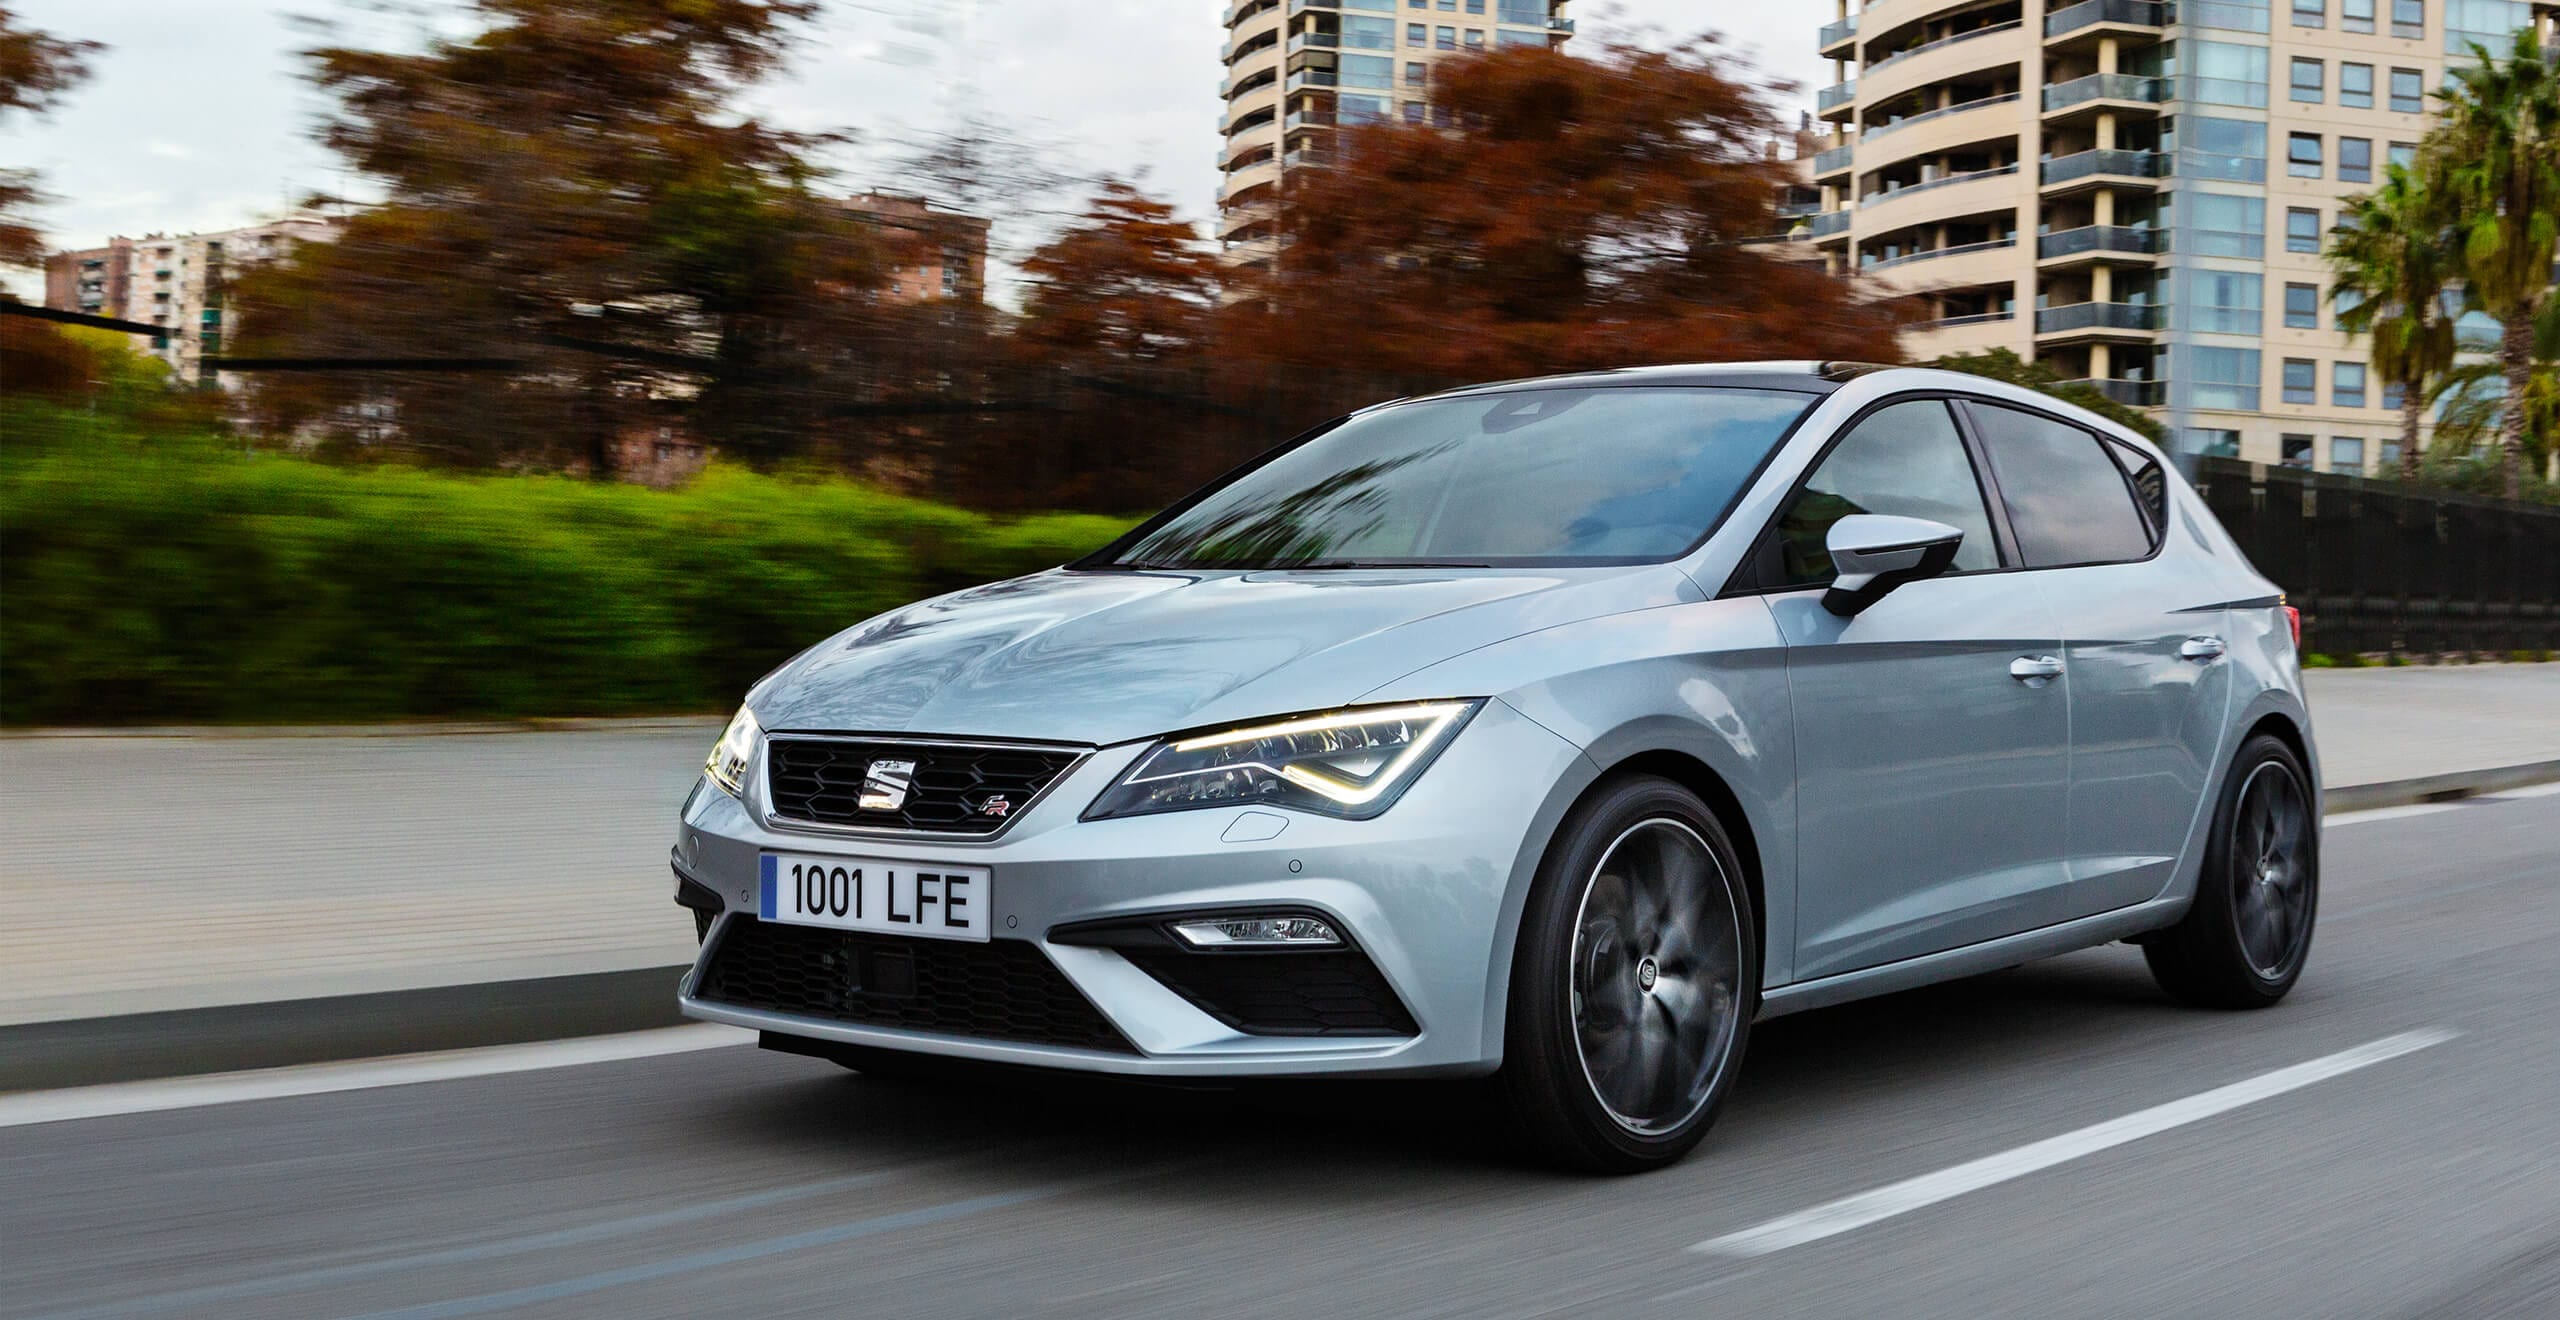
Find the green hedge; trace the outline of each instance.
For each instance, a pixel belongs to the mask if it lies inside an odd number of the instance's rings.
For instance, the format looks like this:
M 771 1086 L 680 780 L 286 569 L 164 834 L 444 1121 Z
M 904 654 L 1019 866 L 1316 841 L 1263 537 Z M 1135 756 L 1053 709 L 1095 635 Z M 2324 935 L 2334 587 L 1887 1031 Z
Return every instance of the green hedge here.
M 792 653 L 859 619 L 929 594 L 1051 566 L 1104 543 L 1129 525 L 1120 518 L 1059 514 L 1003 521 L 834 479 L 771 477 L 718 468 L 678 492 L 536 476 L 463 476 L 400 467 L 348 468 L 244 451 L 216 435 L 143 436 L 73 413 L 19 402 L 0 409 L 0 721 L 10 725 L 334 721 L 725 711 L 754 679 Z

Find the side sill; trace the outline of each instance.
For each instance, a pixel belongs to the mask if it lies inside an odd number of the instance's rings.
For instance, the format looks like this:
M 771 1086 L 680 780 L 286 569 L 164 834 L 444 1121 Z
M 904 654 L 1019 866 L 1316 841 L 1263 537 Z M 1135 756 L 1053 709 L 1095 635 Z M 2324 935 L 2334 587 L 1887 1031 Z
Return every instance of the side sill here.
M 1898 962 L 1766 990 L 1756 1020 L 1763 1020 L 1991 971 L 2120 940 L 2171 925 L 2182 915 L 2189 898 L 2182 894 L 2061 924 Z

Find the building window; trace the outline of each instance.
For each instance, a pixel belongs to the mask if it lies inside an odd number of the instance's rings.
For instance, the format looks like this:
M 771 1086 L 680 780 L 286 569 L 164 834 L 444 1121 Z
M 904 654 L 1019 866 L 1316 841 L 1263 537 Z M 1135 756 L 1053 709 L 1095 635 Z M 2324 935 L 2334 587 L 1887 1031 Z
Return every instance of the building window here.
M 2282 402 L 2289 404 L 2317 404 L 2317 381 L 2316 362 L 2306 359 L 2285 359 L 2282 363 Z
M 2290 99 L 2295 102 L 2320 103 L 2325 99 L 2324 80 L 2325 63 L 2319 59 L 2295 57 L 2290 61 Z
M 2292 0 L 2292 26 L 2305 28 L 2320 28 L 2326 26 L 2326 0 Z
M 1402 103 L 1401 109 L 1403 118 L 1407 123 L 1420 124 L 1425 122 L 1426 114 L 1425 102 L 1407 101 Z
M 2269 0 L 2194 0 L 2183 8 L 2179 16 L 2186 21 L 2199 26 L 2260 33 L 2268 33 L 2270 22 Z
M 1395 61 L 1388 57 L 1376 56 L 1345 55 L 1340 58 L 1340 85 L 1347 88 L 1388 89 L 1393 85 Z M 1381 100 L 1377 105 L 1377 117 L 1383 117 L 1386 112 L 1386 104 Z
M 2180 120 L 2187 137 L 2179 152 L 2178 173 L 2189 177 L 2255 183 L 2265 181 L 2267 126 L 2261 122 L 2194 116 Z
M 2328 470 L 2334 473 L 2359 474 L 2363 473 L 2363 460 L 2364 442 L 2360 437 L 2332 437 L 2330 444 Z
M 1457 29 L 1452 26 L 1440 26 L 1435 29 L 1437 49 L 1452 50 L 1457 48 Z
M 2398 38 L 2417 39 L 2424 37 L 2426 24 L 2424 0 L 2392 0 L 2392 35 Z
M 2191 329 L 2207 332 L 2252 335 L 2259 333 L 2263 325 L 2262 278 L 2255 274 L 2195 269 L 2187 273 L 2186 311 L 2191 313 Z
M 2396 113 L 2422 114 L 2425 109 L 2423 78 L 2419 70 L 2395 68 L 2390 73 L 2389 96 L 2389 109 Z
M 2374 104 L 2374 65 L 2342 62 L 2340 70 L 2339 104 L 2349 108 L 2371 108 Z
M 1480 29 L 1466 29 L 1464 36 L 1464 43 L 1466 48 L 1473 50 L 1482 50 L 1485 45 L 1485 33 Z
M 2261 358 L 2259 350 L 2215 347 L 2194 347 L 2186 353 L 2188 368 L 2183 374 L 2188 383 L 2188 401 L 2192 407 L 2219 410 L 2254 411 L 2259 407 Z M 2180 374 L 2173 371 L 2171 380 Z
M 1407 26 L 1407 45 L 1421 47 L 1429 45 L 1428 24 L 1410 23 Z
M 1457 7 L 1457 0 L 1437 0 L 1437 8 L 1442 11 L 1455 11 Z
M 1395 44 L 1394 25 L 1391 19 L 1346 16 L 1341 19 L 1340 41 L 1343 47 L 1381 50 L 1392 49 Z
M 2333 406 L 2361 408 L 2366 405 L 2367 369 L 2364 363 L 2340 361 L 2333 364 L 2332 389 Z
M 2196 255 L 2260 259 L 2264 253 L 2265 204 L 2262 198 L 2190 192 L 2187 217 L 2192 249 Z
M 1392 106 L 1388 98 L 1359 95 L 1343 95 L 1336 98 L 1337 115 L 1340 123 L 1347 125 L 1383 120 L 1389 115 Z
M 2203 102 L 2263 109 L 2268 105 L 2267 88 L 2270 55 L 2265 47 L 2206 41 L 2193 42 L 2196 99 Z
M 2237 430 L 2214 428 L 2188 428 L 2185 434 L 2187 447 L 2201 457 L 2238 458 L 2240 451 L 2240 434 Z
M 1420 62 L 1407 62 L 1404 67 L 1404 79 L 1407 84 L 1417 86 L 1424 84 L 1427 78 L 1427 65 Z
M 2371 34 L 2376 31 L 2376 0 L 2341 0 L 2341 29 L 2346 32 Z
M 1466 0 L 1465 11 L 1471 14 L 1483 15 L 1486 11 L 1485 0 Z
M 2323 140 L 2319 134 L 2294 133 L 2289 135 L 2288 158 L 2288 175 L 2295 177 L 2318 178 L 2324 174 Z
M 2287 283 L 2284 294 L 2284 324 L 2287 328 L 2318 329 L 2318 285 L 2303 283 Z
M 2343 182 L 2364 183 L 2372 181 L 2372 143 L 2370 139 L 2341 137 L 2339 141 L 2338 164 L 2338 179 Z
M 2384 384 L 2380 393 L 2380 404 L 2383 408 L 2397 412 L 2404 407 L 2406 398 L 2406 386 L 2400 381 L 2389 381 Z
M 2444 10 L 2444 48 L 2448 54 L 2458 58 L 2468 57 L 2475 45 L 2487 48 L 2494 55 L 2507 47 L 2514 32 L 2533 23 L 2533 7 L 2522 0 L 2447 0 Z
M 2286 433 L 2280 436 L 2280 467 L 2308 470 L 2312 464 L 2315 437 L 2307 434 Z

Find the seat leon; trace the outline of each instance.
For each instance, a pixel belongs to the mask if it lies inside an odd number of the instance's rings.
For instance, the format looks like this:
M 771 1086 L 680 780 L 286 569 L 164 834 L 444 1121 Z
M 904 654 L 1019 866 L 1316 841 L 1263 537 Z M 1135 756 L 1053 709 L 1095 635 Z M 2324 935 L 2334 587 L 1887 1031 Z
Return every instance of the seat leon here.
M 2302 972 L 2316 909 L 2319 786 L 2290 610 L 2151 443 L 2103 419 L 2023 388 L 1931 370 L 1774 363 L 1625 370 L 1488 385 L 1370 407 L 1295 438 L 1070 565 L 910 604 L 817 643 L 753 687 L 684 807 L 672 861 L 703 946 L 680 991 L 687 1015 L 757 1029 L 765 1045 L 870 1069 L 932 1055 L 1157 1078 L 1491 1075 L 1530 1141 L 1567 1165 L 1625 1172 L 1673 1161 L 1701 1139 L 1735 1080 L 1755 1021 L 2118 940 L 2137 942 L 2164 989 L 2199 1006 L 2254 1007 L 2279 1001 Z

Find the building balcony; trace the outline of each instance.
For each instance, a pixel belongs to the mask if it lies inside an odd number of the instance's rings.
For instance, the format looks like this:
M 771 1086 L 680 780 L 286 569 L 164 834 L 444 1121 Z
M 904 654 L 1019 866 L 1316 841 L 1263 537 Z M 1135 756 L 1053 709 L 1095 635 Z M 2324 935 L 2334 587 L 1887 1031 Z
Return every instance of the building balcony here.
M 1294 54 L 1311 47 L 1329 49 L 1337 48 L 1342 44 L 1339 33 L 1307 32 L 1291 36 L 1286 44 L 1288 52 Z
M 1865 272 L 1878 272 L 1906 267 L 1917 263 L 2016 247 L 2015 237 L 1994 240 L 1946 247 L 1910 253 L 1895 257 L 1864 263 L 1860 269 Z
M 2157 0 L 2083 0 L 2049 12 L 2045 19 L 2043 29 L 2047 43 L 2079 40 L 2112 33 L 2135 32 L 2155 34 L 2172 20 L 2171 6 Z
M 1329 12 L 1339 12 L 1343 6 L 1340 0 L 1288 0 L 1288 13 L 1293 15 L 1310 10 Z
M 1293 131 L 1302 128 L 1333 128 L 1339 126 L 1339 117 L 1334 110 L 1302 110 L 1289 113 L 1284 120 L 1285 129 Z
M 2111 400 L 2130 407 L 2145 408 L 2161 407 L 2165 402 L 2165 382 L 2111 378 L 2083 378 L 2060 382 L 2064 385 L 2084 385 L 2092 388 Z
M 2158 305 L 2109 302 L 2084 302 L 2040 309 L 2034 318 L 2037 337 L 2103 338 L 2124 335 L 2142 335 L 2159 330 L 2164 322 L 2164 309 Z
M 1862 207 L 1872 207 L 1943 189 L 2015 175 L 2019 172 L 2018 164 L 2012 163 L 1986 169 L 1932 178 L 1911 185 L 1866 195 L 1859 200 Z
M 1845 237 L 1849 229 L 1853 212 L 1848 209 L 1814 213 L 1809 222 L 1809 236 L 1816 240 L 1837 237 Z
M 2112 255 L 2150 256 L 2158 254 L 2167 248 L 2163 231 L 2149 228 L 2092 225 L 2052 232 L 2038 238 L 2039 261 L 2058 262 L 2084 257 L 2096 259 Z
M 1868 141 L 1911 127 L 1994 106 L 2013 103 L 2021 99 L 2019 94 L 2012 92 L 1937 108 L 1864 128 L 1861 133 L 1861 140 Z
M 1849 107 L 1855 101 L 1857 81 L 1852 79 L 1821 89 L 1816 96 L 1817 115 L 1826 118 Z
M 2041 91 L 2042 112 L 2049 117 L 2072 111 L 2093 111 L 2106 108 L 2142 108 L 2157 105 L 2173 99 L 2172 79 L 2116 73 L 2100 73 L 2046 85 Z
M 2046 192 L 2063 192 L 2108 185 L 2139 186 L 2169 175 L 2169 158 L 2160 152 L 2105 149 L 2081 152 L 2050 158 L 2040 163 L 2040 184 Z
M 1851 169 L 1854 153 L 1854 142 L 1845 144 L 1823 150 L 1813 157 L 1812 172 L 1817 179 Z
M 1334 88 L 1340 85 L 1337 71 L 1325 69 L 1305 69 L 1291 74 L 1287 77 L 1284 91 L 1293 92 L 1308 88 Z
M 1335 158 L 1334 153 L 1328 150 L 1313 148 L 1303 148 L 1286 153 L 1282 159 L 1285 168 L 1294 169 L 1331 164 Z
M 1836 50 L 1853 40 L 1858 30 L 1860 15 L 1852 14 L 1846 18 L 1826 25 L 1820 29 L 1818 41 L 1819 53 L 1826 58 L 1847 58 Z
M 1782 203 L 1773 210 L 1777 219 L 1790 221 L 1802 219 L 1821 213 L 1819 202 Z
M 1898 51 L 1868 65 L 1863 71 L 1863 76 L 1870 77 L 1877 72 L 1919 55 L 1947 48 L 1962 43 L 2018 30 L 2022 27 L 2022 22 L 2014 21 L 1994 24 L 1926 42 Z

